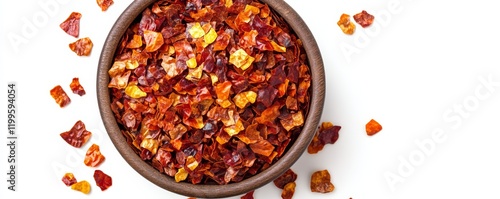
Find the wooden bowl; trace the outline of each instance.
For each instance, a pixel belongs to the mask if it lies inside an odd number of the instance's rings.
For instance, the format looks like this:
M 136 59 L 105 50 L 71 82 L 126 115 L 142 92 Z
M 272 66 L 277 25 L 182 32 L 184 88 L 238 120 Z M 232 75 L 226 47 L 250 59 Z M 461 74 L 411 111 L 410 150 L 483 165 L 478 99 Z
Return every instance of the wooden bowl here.
M 262 3 L 268 4 L 270 8 L 283 17 L 303 43 L 311 73 L 311 90 L 310 107 L 300 134 L 280 159 L 273 164 L 268 168 L 253 176 L 245 179 L 240 182 L 221 185 L 193 184 L 186 182 L 176 182 L 173 178 L 162 173 L 141 159 L 133 150 L 129 145 L 121 132 L 110 106 L 111 100 L 108 85 L 110 79 L 108 72 L 113 63 L 116 49 L 123 35 L 134 19 L 140 15 L 145 8 L 153 4 L 157 0 L 134 0 L 123 12 L 119 17 L 109 33 L 102 50 L 98 66 L 97 81 L 97 94 L 101 117 L 107 132 L 112 142 L 118 151 L 130 166 L 149 181 L 166 190 L 191 197 L 206 198 L 217 198 L 234 196 L 246 193 L 256 189 L 269 183 L 289 169 L 304 152 L 307 148 L 313 137 L 317 129 L 322 113 L 325 95 L 325 82 L 323 61 L 318 47 L 314 37 L 300 16 L 283 0 L 261 0 Z

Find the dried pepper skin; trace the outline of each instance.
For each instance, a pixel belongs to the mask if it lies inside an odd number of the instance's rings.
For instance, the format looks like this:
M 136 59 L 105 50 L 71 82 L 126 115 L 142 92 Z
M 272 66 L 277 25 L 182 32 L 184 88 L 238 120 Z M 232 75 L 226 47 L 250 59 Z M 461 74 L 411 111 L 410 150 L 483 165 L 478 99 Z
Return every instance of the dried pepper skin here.
M 371 119 L 365 126 L 366 131 L 367 135 L 371 136 L 377 133 L 382 130 L 382 126 L 377 121 L 373 119 Z
M 249 192 L 248 192 L 242 196 L 241 195 L 241 199 L 254 199 L 253 194 L 254 194 L 254 190 L 253 190 Z
M 297 175 L 293 170 L 289 169 L 286 172 L 272 182 L 276 185 L 275 186 L 281 189 L 284 189 L 285 185 L 291 182 L 295 182 L 296 178 L 297 180 Z
M 352 35 L 355 31 L 356 27 L 355 24 L 350 21 L 350 15 L 343 13 L 345 14 L 342 14 L 337 24 L 345 34 Z
M 75 178 L 73 173 L 65 173 L 62 179 L 63 183 L 67 186 L 70 186 L 76 183 L 77 183 L 77 179 Z
M 98 170 L 98 169 L 94 171 L 93 177 L 95 181 L 97 186 L 103 191 L 107 190 L 108 188 L 112 186 L 112 178 L 108 175 L 100 170 Z
M 81 38 L 74 42 L 69 44 L 69 48 L 79 56 L 89 56 L 92 50 L 93 46 L 93 44 L 90 38 L 86 37 L 85 38 Z
M 283 198 L 281 199 L 291 199 L 293 196 L 295 192 L 296 183 L 294 182 L 289 182 L 291 183 L 287 183 L 284 187 L 282 191 L 281 197 Z
M 78 120 L 69 131 L 64 132 L 59 135 L 67 142 L 67 143 L 76 148 L 79 148 L 83 146 L 90 138 L 92 134 L 91 132 L 86 130 L 85 125 L 81 120 Z
M 84 180 L 82 181 L 80 181 L 72 185 L 71 184 L 71 189 L 81 192 L 85 194 L 89 194 L 91 190 L 91 186 L 89 182 Z
M 55 101 L 61 108 L 65 107 L 70 104 L 71 100 L 69 97 L 60 85 L 58 85 L 56 86 L 50 90 L 50 94 Z
M 100 151 L 100 149 L 99 145 L 95 144 L 92 144 L 87 151 L 84 160 L 84 164 L 90 167 L 96 167 L 100 165 L 105 159 L 105 158 Z
M 66 32 L 68 34 L 76 38 L 78 38 L 79 37 L 80 21 L 82 14 L 78 12 L 72 12 L 68 18 L 63 22 L 60 24 L 60 28 Z
M 317 171 L 312 174 L 310 183 L 310 187 L 312 192 L 324 193 L 328 193 L 333 191 L 335 188 L 333 184 L 331 182 L 331 178 L 330 173 L 326 170 L 320 170 L 322 171 Z
M 363 27 L 364 28 L 368 27 L 369 26 L 373 23 L 375 17 L 367 12 L 368 11 L 362 10 L 362 12 L 355 14 L 353 17 L 356 23 L 357 23 Z
M 96 2 L 101 9 L 101 11 L 105 11 L 115 2 L 112 0 L 96 0 Z
M 335 125 L 334 125 L 330 122 L 323 122 L 318 129 L 316 133 L 308 147 L 308 153 L 313 154 L 315 154 L 322 150 L 326 144 L 334 144 L 338 139 L 341 126 Z
M 232 1 L 176 1 L 157 1 L 142 12 L 123 36 L 117 49 L 114 62 L 108 72 L 110 78 L 111 108 L 126 140 L 140 158 L 178 182 L 189 182 L 195 184 L 225 184 L 238 182 L 260 172 L 279 160 L 300 133 L 309 109 L 311 89 L 311 74 L 302 42 L 283 19 L 272 12 L 269 6 L 256 0 Z
M 80 85 L 79 78 L 74 77 L 76 78 L 73 78 L 71 83 L 70 84 L 70 89 L 71 89 L 73 93 L 78 94 L 80 96 L 82 96 L 86 94 L 85 90 L 81 84 Z

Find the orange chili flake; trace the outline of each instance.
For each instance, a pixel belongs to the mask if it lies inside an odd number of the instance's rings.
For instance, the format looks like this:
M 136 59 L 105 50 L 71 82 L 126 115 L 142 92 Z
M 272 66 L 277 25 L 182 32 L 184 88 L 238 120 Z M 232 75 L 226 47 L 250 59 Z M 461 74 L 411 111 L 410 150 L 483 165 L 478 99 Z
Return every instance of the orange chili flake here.
M 73 173 L 65 173 L 62 179 L 63 183 L 67 186 L 70 186 L 76 183 L 77 183 L 77 179 L 75 178 Z
M 321 170 L 313 173 L 311 177 L 310 186 L 312 192 L 327 193 L 332 192 L 335 188 L 333 184 L 331 182 L 331 178 L 330 173 L 326 170 Z
M 99 145 L 95 144 L 91 144 L 93 145 L 87 150 L 84 160 L 84 164 L 91 167 L 96 167 L 100 165 L 105 159 L 105 157 L 101 154 Z
M 68 18 L 63 22 L 60 24 L 60 28 L 62 29 L 68 34 L 76 38 L 78 38 L 79 34 L 80 24 L 80 20 L 82 16 L 81 13 L 77 12 L 72 12 Z
M 56 86 L 50 90 L 50 94 L 52 97 L 61 108 L 62 108 L 68 105 L 71 101 L 69 97 L 60 85 L 58 85 Z
M 343 13 L 345 14 L 342 14 L 337 24 L 345 34 L 352 35 L 354 32 L 356 27 L 355 24 L 350 21 L 350 15 Z
M 96 0 L 96 1 L 98 5 L 101 9 L 103 11 L 105 11 L 114 3 L 113 0 Z
M 70 87 L 73 93 L 77 94 L 81 96 L 85 95 L 86 93 L 83 87 L 83 85 L 82 87 L 79 81 L 79 78 L 75 78 L 77 77 L 73 78 L 71 84 L 70 82 Z
M 84 38 L 78 39 L 78 40 L 74 42 L 69 44 L 69 48 L 79 56 L 89 56 L 92 50 L 93 46 L 93 44 L 90 38 L 86 37 Z
M 376 120 L 372 119 L 365 125 L 367 135 L 371 136 L 377 133 L 382 130 L 382 127 Z
M 295 182 L 291 182 L 287 184 L 286 184 L 282 191 L 281 195 L 282 199 L 291 199 L 293 196 L 295 192 L 296 184 Z
M 362 12 L 355 14 L 353 17 L 356 23 L 357 23 L 363 27 L 364 28 L 368 27 L 369 26 L 373 23 L 375 17 L 367 12 L 368 11 L 362 10 Z
M 146 47 L 143 49 L 147 52 L 153 52 L 157 50 L 164 44 L 164 40 L 162 34 L 158 32 L 147 30 L 145 30 L 144 33 L 144 40 L 146 44 Z

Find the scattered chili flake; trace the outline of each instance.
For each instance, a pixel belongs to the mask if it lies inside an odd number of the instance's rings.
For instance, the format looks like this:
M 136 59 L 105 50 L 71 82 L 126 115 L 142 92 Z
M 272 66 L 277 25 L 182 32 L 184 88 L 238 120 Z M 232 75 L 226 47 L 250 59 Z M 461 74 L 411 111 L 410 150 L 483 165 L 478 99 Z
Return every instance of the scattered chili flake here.
M 107 190 L 108 188 L 112 186 L 112 178 L 108 175 L 100 170 L 95 170 L 93 176 L 93 177 L 95 181 L 97 186 L 103 191 Z
M 334 125 L 330 122 L 323 122 L 318 129 L 316 133 L 308 147 L 308 153 L 313 154 L 315 154 L 322 150 L 326 144 L 334 144 L 337 140 L 339 136 L 339 132 L 341 128 L 341 126 Z
M 77 94 L 81 96 L 85 95 L 86 93 L 83 87 L 83 85 L 82 87 L 79 81 L 79 78 L 75 78 L 77 77 L 73 78 L 71 84 L 70 82 L 70 87 L 73 93 Z
M 80 120 L 78 120 L 69 131 L 64 132 L 59 135 L 69 144 L 74 147 L 79 148 L 85 144 L 90 138 L 92 133 L 91 132 L 86 130 L 84 123 Z
M 343 13 L 345 14 L 342 14 L 337 24 L 345 34 L 352 35 L 354 32 L 356 27 L 355 24 L 350 21 L 350 15 Z
M 371 136 L 377 133 L 382 130 L 382 127 L 376 120 L 372 119 L 365 125 L 367 135 Z
M 79 34 L 80 24 L 80 20 L 82 16 L 81 13 L 77 12 L 72 12 L 66 20 L 60 24 L 60 28 L 62 29 L 68 34 L 76 38 L 78 38 Z
M 254 199 L 253 194 L 254 194 L 254 190 L 248 192 L 242 196 L 241 195 L 241 199 Z
M 356 23 L 357 23 L 363 27 L 364 28 L 368 27 L 369 26 L 373 23 L 374 20 L 374 16 L 370 14 L 364 10 L 362 10 L 362 12 L 355 14 L 353 17 Z
M 96 0 L 96 1 L 98 5 L 101 9 L 103 11 L 105 11 L 114 3 L 113 0 Z
M 80 181 L 72 185 L 71 184 L 71 189 L 81 192 L 85 194 L 89 194 L 91 189 L 91 186 L 89 182 L 84 180 L 82 181 Z
M 327 193 L 332 192 L 335 188 L 333 184 L 331 182 L 331 177 L 329 172 L 327 171 L 329 170 L 320 170 L 322 171 L 317 171 L 312 174 L 310 183 L 310 187 L 312 192 Z
M 81 38 L 74 42 L 69 44 L 69 48 L 79 56 L 89 56 L 92 50 L 93 46 L 93 44 L 90 38 L 86 37 L 85 38 Z
M 63 183 L 67 186 L 70 186 L 76 183 L 77 183 L 77 179 L 75 178 L 73 173 L 65 173 L 62 179 Z
M 171 177 L 178 182 L 189 182 L 195 184 L 226 184 L 241 181 L 264 170 L 277 161 L 293 143 L 301 131 L 309 110 L 311 89 L 311 75 L 306 54 L 301 41 L 286 22 L 265 4 L 257 0 L 233 1 L 159 1 L 146 8 L 130 26 L 122 38 L 111 67 L 108 72 L 110 79 L 108 86 L 111 94 L 111 108 L 127 142 L 140 158 L 161 172 Z
M 68 105 L 71 101 L 69 97 L 60 85 L 58 85 L 56 86 L 50 90 L 50 94 L 57 104 L 62 108 Z
M 288 169 L 286 172 L 279 177 L 273 181 L 276 187 L 281 188 L 279 189 L 284 189 L 285 185 L 291 182 L 293 182 L 297 179 L 297 175 L 292 169 Z
M 289 182 L 291 183 L 287 183 L 283 189 L 281 195 L 282 199 L 291 199 L 293 196 L 295 192 L 296 183 L 294 182 Z
M 91 167 L 96 167 L 100 165 L 105 159 L 105 158 L 100 151 L 100 149 L 99 145 L 95 144 L 92 144 L 88 149 L 85 156 L 84 160 L 84 164 Z

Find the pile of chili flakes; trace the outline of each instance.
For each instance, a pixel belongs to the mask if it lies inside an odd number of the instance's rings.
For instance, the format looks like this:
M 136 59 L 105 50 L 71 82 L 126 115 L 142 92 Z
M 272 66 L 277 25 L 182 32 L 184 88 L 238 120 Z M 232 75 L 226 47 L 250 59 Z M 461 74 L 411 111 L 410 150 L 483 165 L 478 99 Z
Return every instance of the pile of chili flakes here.
M 222 1 L 187 1 L 172 0 L 157 2 L 145 10 L 126 32 L 117 49 L 114 63 L 109 71 L 110 79 L 109 86 L 112 96 L 112 109 L 125 137 L 139 156 L 163 173 L 173 177 L 177 182 L 184 181 L 193 183 L 220 184 L 238 182 L 267 168 L 277 160 L 300 133 L 309 107 L 311 76 L 302 44 L 283 19 L 278 16 L 265 4 L 258 1 L 246 0 Z

